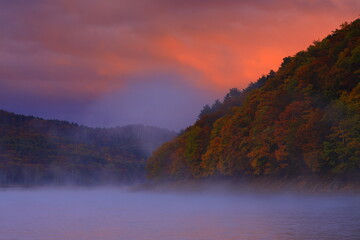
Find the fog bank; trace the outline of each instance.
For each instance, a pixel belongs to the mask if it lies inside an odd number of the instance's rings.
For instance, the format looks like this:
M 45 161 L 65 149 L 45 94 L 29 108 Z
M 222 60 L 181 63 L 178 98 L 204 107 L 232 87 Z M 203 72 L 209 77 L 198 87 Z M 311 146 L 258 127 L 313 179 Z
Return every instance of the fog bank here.
M 268 239 L 356 239 L 360 233 L 360 195 L 330 195 L 258 194 L 242 194 L 213 189 L 208 191 L 196 192 L 180 192 L 128 191 L 124 188 L 107 188 L 60 188 L 4 189 L 0 190 L 0 239 L 36 239 L 40 240 L 51 239 L 68 239 L 89 240 L 93 239 L 112 240 L 118 239 L 127 240 L 181 240 L 186 239 L 193 240 Z

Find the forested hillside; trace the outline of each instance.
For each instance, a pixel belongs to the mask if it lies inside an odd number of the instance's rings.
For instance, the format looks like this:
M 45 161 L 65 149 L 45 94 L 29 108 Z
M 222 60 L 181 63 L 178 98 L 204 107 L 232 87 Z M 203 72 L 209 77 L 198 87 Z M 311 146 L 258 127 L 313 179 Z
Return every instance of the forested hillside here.
M 123 127 L 98 129 L 86 127 L 64 121 L 52 120 L 47 120 L 0 111 L 0 184 L 44 184 L 48 183 L 61 184 L 65 183 L 90 184 L 130 181 L 143 178 L 145 174 L 145 161 L 152 151 L 165 142 L 175 137 L 176 133 L 163 129 L 138 125 L 132 125 Z
M 277 72 L 271 72 L 242 91 L 232 88 L 222 101 L 217 101 L 211 106 L 205 106 L 195 124 L 187 129 L 175 139 L 162 145 L 147 162 L 148 176 L 153 179 L 181 179 L 220 176 L 238 177 L 245 176 L 256 177 L 261 176 L 288 177 L 309 175 L 330 178 L 337 176 L 347 177 L 360 175 L 360 30 L 360 18 L 349 24 L 345 24 L 321 41 L 315 41 L 306 51 L 302 51 L 291 57 L 286 57 Z

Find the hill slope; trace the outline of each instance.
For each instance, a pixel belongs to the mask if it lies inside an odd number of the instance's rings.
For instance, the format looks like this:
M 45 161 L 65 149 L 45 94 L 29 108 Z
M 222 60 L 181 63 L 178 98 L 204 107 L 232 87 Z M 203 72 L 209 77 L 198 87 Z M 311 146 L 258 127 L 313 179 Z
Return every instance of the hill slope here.
M 286 57 L 278 71 L 263 77 L 243 91 L 231 89 L 222 102 L 216 102 L 211 106 L 205 106 L 197 122 L 174 140 L 162 145 L 147 162 L 149 177 L 153 179 L 169 179 L 201 178 L 217 176 L 239 177 L 244 176 L 262 176 L 289 177 L 311 175 L 327 177 L 356 175 L 360 173 L 360 18 L 349 24 L 345 24 L 321 41 L 316 41 L 306 51 L 302 51 L 291 57 Z
M 68 182 L 82 184 L 109 182 L 130 181 L 144 177 L 145 171 L 145 160 L 151 153 L 155 149 L 163 143 L 175 137 L 176 133 L 163 129 L 138 125 L 133 125 L 122 127 L 103 129 L 86 127 L 64 121 L 52 120 L 47 120 L 0 111 L 0 184 L 27 184 L 60 183 Z

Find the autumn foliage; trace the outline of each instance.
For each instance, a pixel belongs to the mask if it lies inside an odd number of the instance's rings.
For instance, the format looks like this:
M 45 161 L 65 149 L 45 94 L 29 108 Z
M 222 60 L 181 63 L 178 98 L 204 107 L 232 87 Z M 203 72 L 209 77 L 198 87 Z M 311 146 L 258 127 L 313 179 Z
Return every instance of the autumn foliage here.
M 147 163 L 148 176 L 153 179 L 171 179 L 200 178 L 218 176 L 240 177 L 245 176 L 278 176 L 289 177 L 303 175 L 332 176 L 346 176 L 360 174 L 360 18 L 349 24 L 345 24 L 321 41 L 315 41 L 306 51 L 302 51 L 291 57 L 286 57 L 278 71 L 269 73 L 242 91 L 231 90 L 226 96 L 223 102 L 218 102 L 212 106 L 205 106 L 196 123 L 187 129 L 174 140 L 163 145 L 151 156 Z

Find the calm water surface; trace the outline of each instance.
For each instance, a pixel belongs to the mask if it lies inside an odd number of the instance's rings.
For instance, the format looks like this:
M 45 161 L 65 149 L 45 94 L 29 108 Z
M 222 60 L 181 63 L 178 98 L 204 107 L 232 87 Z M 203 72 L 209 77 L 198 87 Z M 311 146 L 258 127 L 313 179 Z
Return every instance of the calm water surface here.
M 90 240 L 94 239 L 101 240 L 222 240 L 255 239 L 360 239 L 360 196 L 301 196 L 280 194 L 272 195 L 231 194 L 222 192 L 182 193 L 131 192 L 118 188 L 102 188 L 100 189 L 12 189 L 0 190 L 0 240 Z

